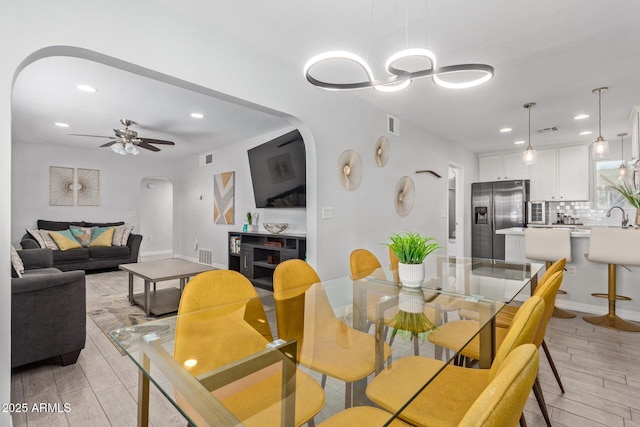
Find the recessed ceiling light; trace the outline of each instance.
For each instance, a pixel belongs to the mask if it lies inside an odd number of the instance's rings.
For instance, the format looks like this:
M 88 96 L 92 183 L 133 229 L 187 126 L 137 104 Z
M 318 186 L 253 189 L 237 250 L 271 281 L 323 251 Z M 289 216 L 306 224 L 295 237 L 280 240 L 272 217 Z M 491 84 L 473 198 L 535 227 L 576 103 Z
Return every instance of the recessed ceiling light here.
M 83 84 L 78 84 L 77 87 L 79 90 L 90 93 L 96 93 L 98 90 L 96 88 Z
M 573 118 L 576 120 L 581 120 L 591 117 L 587 114 L 580 114 L 576 116 Z
M 499 131 L 502 133 L 507 133 L 512 131 L 512 128 L 504 127 L 506 128 L 501 128 Z
M 192 113 L 190 114 L 192 118 L 195 118 L 200 119 L 204 118 L 204 115 L 200 113 Z
M 53 124 L 56 124 L 54 125 L 59 127 L 68 128 L 69 126 L 69 124 L 61 122 L 57 122 Z
M 579 135 L 584 136 L 584 135 L 588 135 L 592 134 L 592 131 L 582 131 L 584 132 L 580 132 Z
M 514 144 L 516 145 L 520 145 L 525 143 L 525 141 L 523 140 L 517 140 L 519 141 L 515 141 Z

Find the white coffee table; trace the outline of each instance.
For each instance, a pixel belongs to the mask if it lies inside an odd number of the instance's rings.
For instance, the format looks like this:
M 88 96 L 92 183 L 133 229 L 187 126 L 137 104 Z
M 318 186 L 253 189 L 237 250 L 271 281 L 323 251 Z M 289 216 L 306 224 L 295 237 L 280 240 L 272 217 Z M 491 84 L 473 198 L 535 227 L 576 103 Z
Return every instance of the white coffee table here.
M 215 270 L 212 266 L 196 263 L 180 259 L 167 259 L 154 261 L 119 265 L 119 269 L 129 272 L 129 303 L 140 305 L 147 314 L 161 315 L 177 311 L 182 291 L 189 278 L 203 272 Z M 156 290 L 156 283 L 173 279 L 180 279 L 180 288 L 169 288 Z M 133 287 L 134 276 L 144 279 L 144 293 L 134 294 Z M 150 290 L 152 282 L 154 290 Z

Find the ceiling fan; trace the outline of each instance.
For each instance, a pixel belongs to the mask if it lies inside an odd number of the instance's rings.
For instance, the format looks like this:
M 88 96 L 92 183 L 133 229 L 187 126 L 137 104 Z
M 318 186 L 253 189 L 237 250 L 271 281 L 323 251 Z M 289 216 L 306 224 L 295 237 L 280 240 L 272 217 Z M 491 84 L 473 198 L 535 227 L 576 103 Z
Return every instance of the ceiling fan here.
M 124 155 L 130 154 L 134 155 L 138 155 L 140 152 L 139 148 L 143 148 L 155 152 L 161 151 L 160 149 L 150 144 L 175 145 L 175 143 L 171 141 L 147 138 L 139 138 L 137 132 L 129 129 L 130 126 L 137 124 L 136 122 L 128 119 L 119 119 L 123 126 L 124 124 L 124 129 L 113 129 L 116 136 L 87 135 L 85 134 L 69 134 L 75 136 L 93 137 L 113 139 L 113 140 L 102 145 L 99 147 L 111 147 L 113 151 L 119 154 Z

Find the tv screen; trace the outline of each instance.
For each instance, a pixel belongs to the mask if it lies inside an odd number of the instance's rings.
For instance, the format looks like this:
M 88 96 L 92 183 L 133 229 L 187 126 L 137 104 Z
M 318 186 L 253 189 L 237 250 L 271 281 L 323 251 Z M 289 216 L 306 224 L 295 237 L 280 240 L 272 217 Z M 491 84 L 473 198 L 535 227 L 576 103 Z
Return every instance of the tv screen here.
M 304 142 L 298 130 L 294 130 L 248 150 L 248 156 L 255 201 L 257 208 L 275 208 L 306 207 L 306 154 Z

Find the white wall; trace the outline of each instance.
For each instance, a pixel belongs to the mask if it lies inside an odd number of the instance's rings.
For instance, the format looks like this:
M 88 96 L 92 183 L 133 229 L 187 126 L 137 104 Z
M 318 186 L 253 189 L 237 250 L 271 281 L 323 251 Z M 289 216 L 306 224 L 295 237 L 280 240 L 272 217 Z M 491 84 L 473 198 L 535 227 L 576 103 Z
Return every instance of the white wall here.
M 465 166 L 465 191 L 470 191 L 470 183 L 477 174 L 476 157 L 406 122 L 402 123 L 400 138 L 391 138 L 392 149 L 390 162 L 383 170 L 374 167 L 372 155 L 375 141 L 384 131 L 387 113 L 374 108 L 350 94 L 324 91 L 310 85 L 303 79 L 300 68 L 252 50 L 222 34 L 203 19 L 185 16 L 176 8 L 153 0 L 96 2 L 73 0 L 50 2 L 24 0 L 5 3 L 0 20 L 0 50 L 4 54 L 0 66 L 0 149 L 4 154 L 11 151 L 11 114 L 10 93 L 15 76 L 25 65 L 39 57 L 61 53 L 93 56 L 106 62 L 116 62 L 115 58 L 260 105 L 289 114 L 307 143 L 308 173 L 308 207 L 307 212 L 308 258 L 324 279 L 348 272 L 348 255 L 355 247 L 369 247 L 382 257 L 385 251 L 378 245 L 392 232 L 412 229 L 433 235 L 445 242 L 446 224 L 439 214 L 446 206 L 446 179 L 437 180 L 427 175 L 415 175 L 414 170 L 429 168 L 445 174 L 449 160 Z M 11 180 L 9 156 L 0 156 L 0 208 L 3 220 L 0 227 L 0 258 L 9 259 L 9 243 L 24 225 L 49 211 L 34 212 L 31 219 L 13 218 L 11 232 L 7 224 L 11 216 Z M 354 193 L 343 190 L 338 181 L 336 168 L 338 155 L 346 148 L 356 149 L 361 154 L 365 168 L 363 183 Z M 411 175 L 417 185 L 416 206 L 409 216 L 400 219 L 394 212 L 392 188 L 402 175 Z M 0 341 L 9 343 L 10 301 L 8 288 L 2 288 L 0 296 Z M 9 349 L 3 345 L 0 350 L 0 402 L 9 402 Z M 206 214 L 208 207 L 178 219 L 185 243 L 189 238 L 188 220 L 210 221 Z M 199 204 L 197 188 L 183 186 L 180 194 L 192 204 Z M 318 220 L 322 206 L 335 207 L 335 219 Z M 194 162 L 188 167 L 182 165 L 185 180 L 191 177 L 198 165 Z M 152 171 L 130 171 L 137 174 L 136 187 L 142 177 L 158 175 Z M 75 51 L 61 46 L 81 47 L 109 57 Z M 0 263 L 0 274 L 9 277 L 9 263 Z M 248 194 L 239 204 L 239 211 L 252 202 Z M 110 219 L 128 208 L 104 214 Z M 81 167 L 91 167 L 86 159 L 80 159 Z M 186 252 L 187 245 L 183 242 L 178 246 Z M 127 19 L 122 19 L 122 10 L 127 11 Z M 426 121 L 420 125 L 428 129 L 430 124 Z M 137 24 L 132 32 L 131 21 Z
M 153 153 L 145 153 L 138 156 L 120 156 L 107 149 L 100 151 L 59 147 L 15 141 L 12 147 L 12 157 L 11 240 L 17 247 L 27 228 L 35 228 L 37 219 L 68 221 L 112 222 L 121 221 L 134 226 L 134 233 L 141 233 L 138 215 L 140 207 L 140 183 L 143 178 L 149 176 L 163 176 L 174 181 L 179 176 L 174 162 L 153 157 Z M 94 169 L 100 170 L 100 206 L 49 206 L 49 166 L 57 166 Z M 146 242 L 142 243 L 141 251 L 146 250 Z

